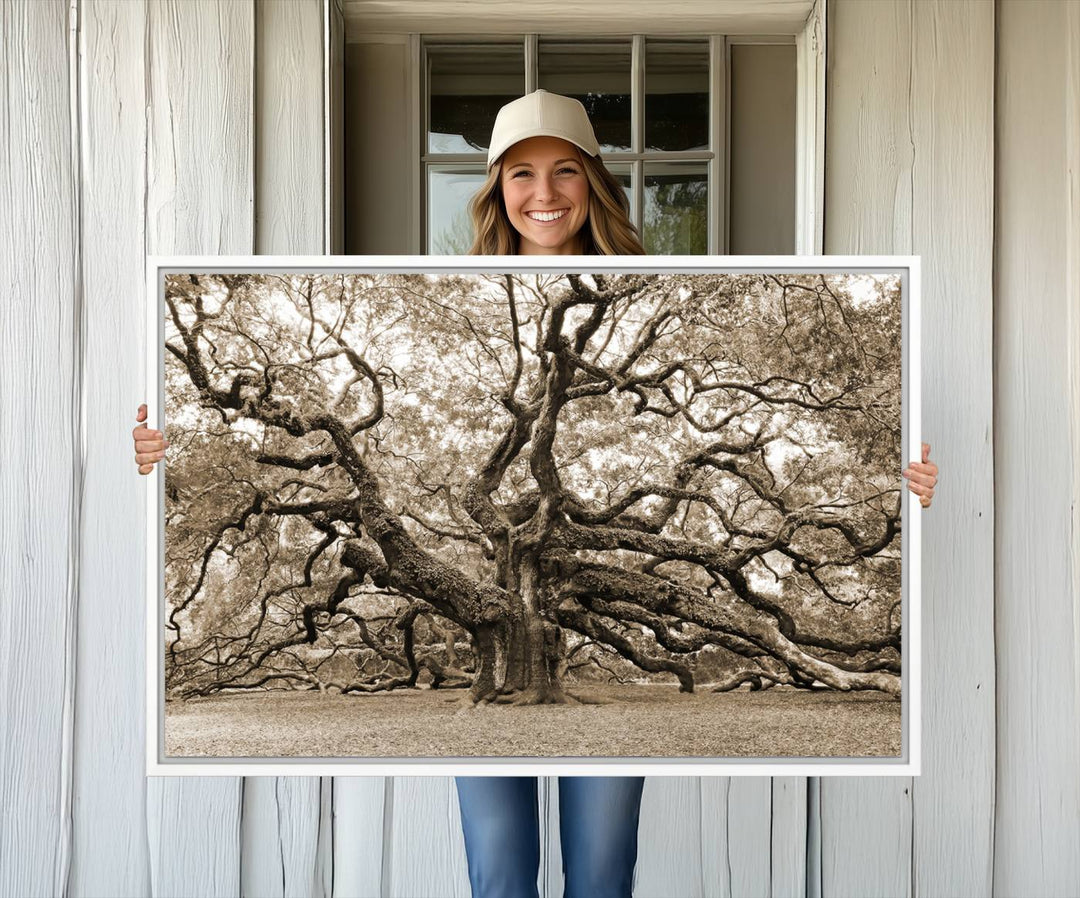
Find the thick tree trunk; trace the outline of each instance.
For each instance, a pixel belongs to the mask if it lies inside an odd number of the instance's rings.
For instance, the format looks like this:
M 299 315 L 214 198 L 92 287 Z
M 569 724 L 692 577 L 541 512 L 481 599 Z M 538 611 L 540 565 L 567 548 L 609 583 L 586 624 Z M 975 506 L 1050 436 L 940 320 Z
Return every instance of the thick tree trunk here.
M 562 662 L 558 627 L 545 619 L 541 607 L 536 565 L 525 563 L 518 572 L 517 587 L 512 593 L 518 600 L 516 613 L 482 631 L 474 632 L 474 643 L 478 660 L 478 669 L 468 698 L 473 703 L 490 702 L 511 703 L 516 705 L 578 702 L 563 690 L 560 677 L 567 667 Z M 501 659 L 506 663 L 500 684 L 496 664 Z
M 512 678 L 510 667 L 499 701 L 506 701 L 518 705 L 529 704 L 566 703 L 576 701 L 563 690 L 559 677 L 559 643 L 556 627 L 545 620 L 541 607 L 538 569 L 534 558 L 528 558 L 522 564 L 518 573 L 518 593 L 521 599 L 522 618 L 509 629 L 511 643 L 508 647 L 508 654 L 515 662 Z
M 529 651 L 527 631 L 524 614 L 508 618 L 504 631 L 506 635 L 503 641 L 502 649 L 506 659 L 506 672 L 501 689 L 503 693 L 523 691 L 529 682 Z
M 496 642 L 496 625 L 485 624 L 478 627 L 473 634 L 477 658 L 477 669 L 469 695 L 469 700 L 474 703 L 485 700 L 489 700 L 496 692 L 496 665 L 497 661 Z

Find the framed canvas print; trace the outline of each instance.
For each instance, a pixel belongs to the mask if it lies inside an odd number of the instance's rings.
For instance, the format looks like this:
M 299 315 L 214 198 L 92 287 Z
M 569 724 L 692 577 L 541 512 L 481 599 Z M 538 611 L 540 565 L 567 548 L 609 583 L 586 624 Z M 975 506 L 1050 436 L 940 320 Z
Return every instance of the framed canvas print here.
M 147 770 L 152 775 L 602 774 L 607 775 L 918 775 L 920 742 L 919 509 L 900 472 L 919 452 L 919 261 L 917 257 L 148 257 L 148 419 L 171 443 L 148 489 Z

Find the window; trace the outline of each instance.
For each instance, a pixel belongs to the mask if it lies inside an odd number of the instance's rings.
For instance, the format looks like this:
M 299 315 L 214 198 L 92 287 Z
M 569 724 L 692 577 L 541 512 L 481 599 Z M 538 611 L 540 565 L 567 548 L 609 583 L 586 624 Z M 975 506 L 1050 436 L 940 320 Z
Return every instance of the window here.
M 793 253 L 795 242 L 795 45 L 791 36 L 743 41 L 720 36 L 521 36 L 460 39 L 424 38 L 421 47 L 421 127 L 422 253 L 464 254 L 473 236 L 465 204 L 485 178 L 487 143 L 497 110 L 506 102 L 538 87 L 580 99 L 592 120 L 605 164 L 622 181 L 647 251 L 654 254 L 726 253 L 734 243 L 726 238 L 732 224 L 742 227 L 737 252 Z M 730 179 L 738 179 L 739 220 L 732 222 Z M 729 139 L 729 121 L 743 129 L 742 121 L 755 121 L 737 141 Z M 730 109 L 741 96 L 746 98 L 738 117 Z

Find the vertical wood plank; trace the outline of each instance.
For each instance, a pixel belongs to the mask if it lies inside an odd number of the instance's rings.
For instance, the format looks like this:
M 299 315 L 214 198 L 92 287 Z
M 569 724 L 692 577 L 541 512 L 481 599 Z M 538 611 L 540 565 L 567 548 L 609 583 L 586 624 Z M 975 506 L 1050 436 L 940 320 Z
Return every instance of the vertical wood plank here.
M 923 625 L 922 775 L 910 781 L 913 802 L 912 883 L 915 895 L 999 894 L 992 881 L 993 810 L 995 797 L 994 520 L 993 374 L 994 110 L 994 4 L 966 2 L 912 3 L 911 126 L 914 146 L 912 252 L 922 255 L 922 336 L 923 434 L 944 474 L 943 490 L 923 517 Z
M 1080 470 L 1074 427 L 1080 412 L 1069 386 L 1077 383 L 1078 346 L 1065 340 L 1077 331 L 1079 247 L 1077 241 L 1078 102 L 1080 42 L 1080 16 L 1070 3 L 998 3 L 997 133 L 996 384 L 995 453 L 997 467 L 996 616 L 998 639 L 997 737 L 998 791 L 995 809 L 993 885 L 995 894 L 1072 894 L 1080 881 L 1080 675 L 1080 600 L 1075 579 L 1080 533 L 1072 529 Z
M 145 504 L 141 499 L 147 484 L 134 467 L 130 434 L 136 408 L 146 397 L 141 381 L 145 370 L 144 213 L 146 122 L 145 4 L 106 0 L 79 4 L 81 152 L 81 265 L 85 309 L 84 377 L 85 463 L 79 579 L 79 645 L 75 678 L 76 692 L 72 866 L 68 895 L 144 896 L 150 893 L 150 862 L 146 835 L 145 718 Z
M 333 829 L 334 835 L 333 892 L 334 898 L 381 898 L 388 893 L 383 887 L 385 861 L 389 859 L 391 848 L 385 835 L 391 816 L 393 802 L 386 799 L 393 783 L 393 777 L 334 777 L 333 781 Z
M 916 155 L 912 134 L 911 92 L 912 42 L 911 4 L 905 0 L 870 4 L 840 0 L 828 3 L 826 181 L 825 253 L 912 254 L 913 169 Z M 819 784 L 820 856 L 821 894 L 840 896 L 906 895 L 911 893 L 911 777 L 821 777 Z M 923 575 L 923 605 L 930 604 L 930 577 Z M 933 396 L 935 384 L 924 379 L 924 395 Z M 924 310 L 935 301 L 923 291 Z
M 315 895 L 331 898 L 334 894 L 334 777 L 320 777 L 318 781 L 320 790 L 320 802 L 319 825 L 315 864 L 317 882 L 313 891 Z
M 253 898 L 274 898 L 288 896 L 308 896 L 324 898 L 323 885 L 324 879 L 318 854 L 321 810 L 321 794 L 320 777 L 245 777 L 241 833 L 241 895 Z
M 147 4 L 150 71 L 147 213 L 147 241 L 150 254 L 250 254 L 254 247 L 253 220 L 253 1 L 243 0 L 227 3 L 190 3 L 183 0 L 160 0 Z
M 855 0 L 832 0 L 828 4 L 826 154 L 826 188 L 825 253 L 863 254 L 911 252 L 911 185 L 914 149 L 911 143 L 909 97 L 911 35 L 909 0 L 865 4 Z
M 990 822 L 994 803 L 993 586 L 994 454 L 990 439 L 993 410 L 993 310 L 991 306 L 993 229 L 993 5 L 976 3 L 907 3 L 864 5 L 845 1 L 831 4 L 830 77 L 826 252 L 914 253 L 922 256 L 923 436 L 948 479 L 924 521 L 926 546 L 922 583 L 924 683 L 944 685 L 923 695 L 923 775 L 918 778 L 821 780 L 822 894 L 990 894 Z M 954 385 L 966 384 L 962 399 Z
M 638 834 L 638 856 L 634 894 L 638 898 L 668 898 L 673 895 L 682 898 L 702 898 L 710 893 L 703 891 L 701 851 L 705 850 L 703 836 L 702 777 L 646 777 L 642 797 Z
M 728 802 L 727 815 L 729 823 L 728 840 L 732 894 L 736 896 L 755 894 L 772 894 L 773 835 L 775 827 L 773 801 L 773 779 L 768 777 L 736 777 L 732 779 L 727 793 Z M 778 850 L 798 854 L 801 845 L 782 845 Z
M 909 778 L 866 777 L 822 778 L 821 799 L 822 836 L 820 869 L 823 895 L 862 897 L 913 895 L 911 875 L 912 813 Z
M 770 878 L 771 885 L 770 894 L 775 898 L 804 898 L 807 894 L 807 865 L 808 777 L 772 777 L 771 784 Z
M 453 777 L 399 777 L 393 777 L 393 800 L 388 843 L 383 845 L 387 867 L 381 893 L 388 898 L 469 898 L 470 890 L 458 799 Z
M 189 898 L 193 896 L 212 896 L 216 898 L 233 898 L 240 893 L 239 847 L 244 778 L 236 777 L 149 777 L 148 781 L 147 836 L 150 852 L 152 891 L 153 898 Z
M 324 183 L 325 179 L 323 77 L 323 12 L 321 0 L 262 0 L 256 5 L 255 92 L 255 252 L 259 254 L 321 255 L 324 251 Z
M 147 251 L 154 254 L 249 254 L 254 248 L 253 211 L 253 87 L 254 15 L 251 1 L 217 4 L 190 3 L 168 0 L 148 5 L 148 42 L 150 50 L 147 210 Z M 240 891 L 242 779 L 217 777 L 213 778 L 148 777 L 147 812 L 154 896 L 236 895 Z
M 76 624 L 79 495 L 83 465 L 77 347 L 82 311 L 78 277 L 77 176 L 72 160 L 76 123 L 71 116 L 68 3 L 6 4 L 0 17 L 0 77 L 4 106 L 0 121 L 0 168 L 4 197 L 0 210 L 0 350 L 5 358 L 0 368 L 0 497 L 0 690 L 4 736 L 0 746 L 0 894 L 34 896 L 61 893 L 65 887 L 70 847 L 71 738 Z
M 730 850 L 728 812 L 729 791 L 734 777 L 702 777 L 701 782 L 701 871 L 703 892 L 712 898 L 731 898 Z
M 787 844 L 774 848 L 773 841 L 774 824 L 772 796 L 774 777 L 701 777 L 701 894 L 709 898 L 714 896 L 773 895 L 773 852 L 783 852 L 798 858 L 803 846 Z M 784 831 L 791 832 L 791 823 L 786 822 Z
M 254 100 L 254 253 L 291 255 L 322 254 L 324 239 L 324 204 L 323 13 L 320 0 L 263 0 L 255 5 Z M 241 876 L 242 895 L 254 898 L 325 897 L 325 885 L 332 880 L 331 853 L 319 854 L 323 791 L 319 777 L 248 777 L 245 782 L 242 833 Z

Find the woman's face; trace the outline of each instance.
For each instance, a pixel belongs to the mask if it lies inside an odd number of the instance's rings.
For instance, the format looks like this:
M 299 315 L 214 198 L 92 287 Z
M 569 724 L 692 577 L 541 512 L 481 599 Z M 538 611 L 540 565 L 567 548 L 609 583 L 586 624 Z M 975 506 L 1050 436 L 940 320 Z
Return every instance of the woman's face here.
M 510 222 L 520 235 L 519 255 L 580 254 L 584 245 L 579 232 L 587 220 L 589 188 L 578 149 L 574 144 L 556 137 L 536 136 L 517 142 L 506 151 L 501 164 L 500 185 L 505 206 Z

